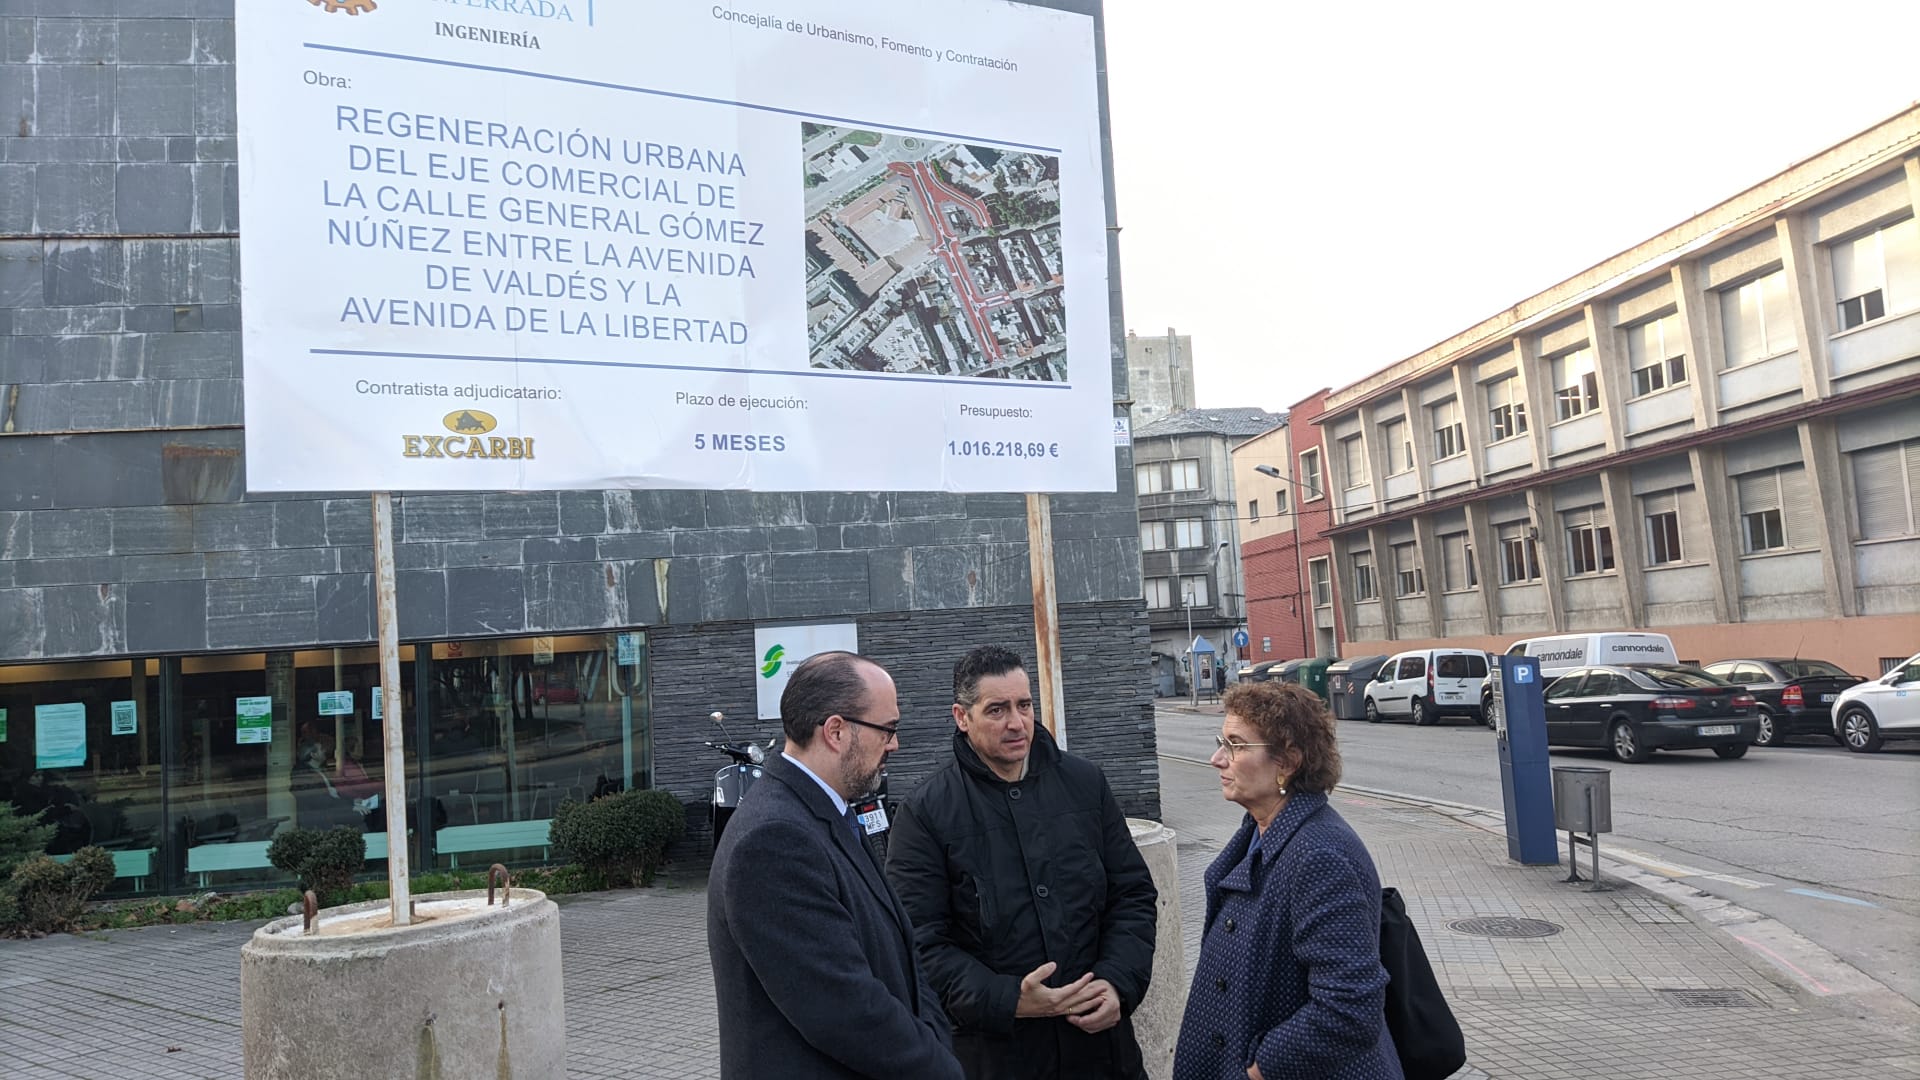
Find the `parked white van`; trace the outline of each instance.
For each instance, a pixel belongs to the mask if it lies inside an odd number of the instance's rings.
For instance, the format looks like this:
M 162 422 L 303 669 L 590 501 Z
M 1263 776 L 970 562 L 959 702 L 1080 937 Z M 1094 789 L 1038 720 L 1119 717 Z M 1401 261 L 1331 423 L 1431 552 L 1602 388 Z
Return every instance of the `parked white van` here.
M 1381 665 L 1364 692 L 1364 711 L 1369 722 L 1377 723 L 1389 718 L 1407 717 L 1416 725 L 1436 724 L 1447 715 L 1467 716 L 1485 724 L 1485 713 L 1477 693 L 1489 674 L 1488 655 L 1480 650 L 1446 649 L 1426 649 L 1398 653 Z
M 1506 650 L 1506 656 L 1524 656 L 1538 659 L 1543 677 L 1550 678 L 1578 668 L 1602 665 L 1637 664 L 1674 664 L 1678 662 L 1677 654 L 1669 637 L 1665 634 L 1646 632 L 1616 632 L 1559 635 L 1526 639 L 1515 643 Z

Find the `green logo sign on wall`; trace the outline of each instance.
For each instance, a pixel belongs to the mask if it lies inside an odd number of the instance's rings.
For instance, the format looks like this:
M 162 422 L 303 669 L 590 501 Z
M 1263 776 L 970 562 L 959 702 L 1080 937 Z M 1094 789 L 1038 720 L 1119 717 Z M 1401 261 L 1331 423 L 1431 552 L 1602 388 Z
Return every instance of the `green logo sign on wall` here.
M 760 677 L 765 678 L 772 678 L 782 667 L 785 654 L 785 646 L 778 644 L 774 644 L 765 652 L 760 668 Z

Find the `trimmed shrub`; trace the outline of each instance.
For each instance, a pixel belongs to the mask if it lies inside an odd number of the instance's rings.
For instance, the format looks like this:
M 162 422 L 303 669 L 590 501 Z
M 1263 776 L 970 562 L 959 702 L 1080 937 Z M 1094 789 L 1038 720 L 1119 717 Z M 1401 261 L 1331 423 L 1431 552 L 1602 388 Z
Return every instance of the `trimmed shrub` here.
M 298 880 L 302 889 L 314 891 L 321 906 L 330 906 L 339 902 L 352 889 L 354 876 L 364 869 L 366 851 L 364 834 L 348 825 L 324 830 L 300 828 L 288 829 L 275 836 L 268 849 L 268 859 L 273 866 Z
M 653 789 L 624 791 L 581 804 L 567 799 L 557 806 L 550 828 L 550 843 L 579 867 L 586 882 L 602 889 L 649 885 L 664 859 L 667 846 L 685 835 L 685 808 L 669 792 Z
M 0 916 L 8 932 L 35 936 L 69 929 L 83 914 L 87 901 L 108 887 L 116 875 L 112 854 L 101 848 L 90 846 L 79 849 L 68 863 L 61 863 L 46 855 L 33 856 L 15 866 L 0 894 Z

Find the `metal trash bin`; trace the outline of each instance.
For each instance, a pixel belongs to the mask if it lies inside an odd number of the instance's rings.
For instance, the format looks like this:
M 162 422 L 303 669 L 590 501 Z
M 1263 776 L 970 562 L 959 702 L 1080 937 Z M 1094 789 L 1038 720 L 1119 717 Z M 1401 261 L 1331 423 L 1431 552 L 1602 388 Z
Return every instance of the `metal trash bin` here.
M 1568 884 L 1582 881 L 1578 866 L 1575 833 L 1587 833 L 1592 858 L 1590 892 L 1610 891 L 1610 887 L 1601 880 L 1599 869 L 1600 856 L 1598 834 L 1611 831 L 1610 769 L 1586 766 L 1553 766 L 1552 777 L 1555 829 L 1567 831 L 1569 850 L 1569 876 L 1564 879 Z
M 1342 720 L 1365 719 L 1364 703 L 1366 687 L 1388 658 L 1385 654 L 1341 660 L 1327 668 L 1328 693 L 1334 716 Z
M 1327 672 L 1335 659 L 1322 657 L 1304 659 L 1282 676 L 1285 681 L 1296 682 L 1314 693 L 1324 701 L 1328 701 Z
M 1586 766 L 1555 766 L 1551 769 L 1555 824 L 1557 830 L 1590 834 L 1612 831 L 1610 799 L 1610 769 Z

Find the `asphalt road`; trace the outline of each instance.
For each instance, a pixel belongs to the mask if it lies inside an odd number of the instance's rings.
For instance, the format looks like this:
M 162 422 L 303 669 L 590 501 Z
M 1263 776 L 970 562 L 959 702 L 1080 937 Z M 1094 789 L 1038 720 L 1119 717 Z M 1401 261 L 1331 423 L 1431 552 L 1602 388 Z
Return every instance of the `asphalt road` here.
M 1779 920 L 1913 1001 L 1920 1002 L 1920 773 L 1920 744 L 1897 744 L 1878 754 L 1858 756 L 1830 743 L 1806 742 L 1781 749 L 1755 748 L 1743 759 L 1723 762 L 1708 751 L 1661 753 L 1640 766 L 1617 763 L 1602 750 L 1554 750 L 1552 763 L 1610 767 L 1614 833 L 1602 839 L 1602 854 L 1617 854 L 1646 868 Z M 1339 734 L 1347 784 L 1499 810 L 1503 802 L 1497 753 L 1491 730 L 1459 720 L 1433 727 L 1342 721 Z M 1160 754 L 1184 758 L 1208 758 L 1220 718 L 1162 709 L 1157 712 Z

